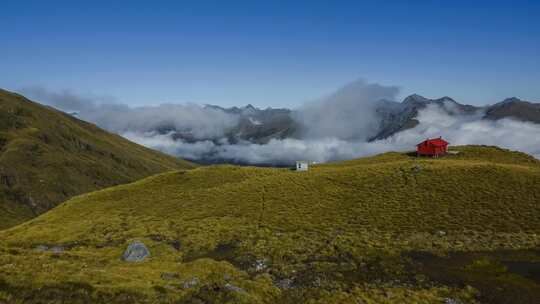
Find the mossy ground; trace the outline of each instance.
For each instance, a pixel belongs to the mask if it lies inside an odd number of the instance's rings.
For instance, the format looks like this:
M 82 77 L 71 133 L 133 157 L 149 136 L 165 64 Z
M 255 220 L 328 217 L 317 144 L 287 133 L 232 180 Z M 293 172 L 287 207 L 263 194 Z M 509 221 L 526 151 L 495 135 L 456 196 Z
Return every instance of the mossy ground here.
M 0 301 L 38 303 L 113 302 L 168 303 L 442 303 L 446 298 L 468 303 L 506 303 L 514 293 L 501 291 L 496 298 L 490 298 L 489 290 L 504 281 L 513 289 L 531 295 L 522 302 L 532 304 L 540 286 L 537 278 L 497 265 L 510 261 L 536 264 L 540 258 L 536 249 L 540 243 L 540 163 L 528 156 L 491 147 L 456 147 L 460 154 L 437 159 L 412 157 L 401 153 L 388 153 L 369 158 L 315 166 L 307 172 L 296 172 L 286 169 L 225 166 L 213 166 L 161 174 L 133 183 L 78 196 L 33 220 L 0 233 Z M 152 256 L 141 263 L 125 263 L 120 258 L 124 249 L 132 240 L 140 240 L 149 247 Z M 66 249 L 60 253 L 36 250 L 39 245 L 62 246 Z M 468 255 L 455 261 L 453 257 L 459 253 Z M 494 262 L 481 264 L 487 259 Z
M 116 185 L 135 181 L 154 174 L 167 171 L 194 167 L 193 164 L 146 148 L 54 109 L 32 102 L 19 95 L 0 90 L 0 229 L 13 226 L 48 210 L 72 196 Z

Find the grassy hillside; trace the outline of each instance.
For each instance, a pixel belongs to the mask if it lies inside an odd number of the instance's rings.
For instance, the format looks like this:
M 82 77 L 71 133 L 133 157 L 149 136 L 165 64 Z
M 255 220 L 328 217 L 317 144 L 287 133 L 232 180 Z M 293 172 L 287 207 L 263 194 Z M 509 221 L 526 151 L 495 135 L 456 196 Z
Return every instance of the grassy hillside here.
M 19 95 L 0 90 L 0 229 L 12 226 L 43 212 L 72 196 L 110 186 L 130 182 L 154 174 L 170 170 L 192 167 L 190 163 L 151 150 L 104 131 L 95 126 L 48 107 L 30 101 Z
M 33 220 L 0 233 L 0 302 L 17 303 L 329 303 L 537 303 L 540 298 L 540 163 L 528 156 L 491 147 L 456 147 L 460 154 L 437 159 L 416 158 L 398 152 L 339 163 L 315 166 L 306 173 L 283 169 L 223 166 L 213 166 L 161 174 L 133 183 L 78 196 Z M 139 263 L 127 263 L 120 258 L 128 244 L 135 240 L 144 242 L 152 255 Z

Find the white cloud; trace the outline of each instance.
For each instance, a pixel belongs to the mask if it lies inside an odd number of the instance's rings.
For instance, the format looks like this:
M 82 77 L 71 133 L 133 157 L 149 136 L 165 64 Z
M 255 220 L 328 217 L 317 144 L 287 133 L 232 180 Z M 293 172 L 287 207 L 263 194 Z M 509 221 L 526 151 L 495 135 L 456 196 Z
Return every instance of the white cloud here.
M 245 142 L 233 145 L 226 143 L 217 145 L 210 141 L 191 143 L 173 140 L 169 135 L 152 135 L 148 137 L 126 134 L 125 136 L 134 141 L 163 151 L 172 154 L 193 159 L 207 157 L 243 163 L 258 164 L 290 164 L 297 160 L 308 160 L 320 162 L 324 162 L 349 159 L 391 151 L 409 151 L 414 150 L 416 144 L 426 138 L 441 136 L 446 139 L 453 145 L 477 144 L 490 145 L 526 152 L 540 159 L 540 125 L 507 119 L 495 121 L 481 119 L 479 114 L 467 115 L 450 115 L 439 106 L 431 105 L 419 112 L 418 119 L 420 123 L 414 128 L 400 132 L 386 139 L 372 142 L 368 142 L 361 140 L 345 140 L 332 137 L 313 139 L 296 139 L 272 140 L 266 144 L 254 144 Z
M 181 140 L 174 140 L 171 133 L 165 134 L 159 134 L 155 132 L 150 132 L 142 133 L 129 131 L 131 132 L 121 133 L 122 136 L 132 141 L 140 144 L 163 152 L 168 154 L 182 157 L 188 159 L 199 159 L 213 151 L 216 146 L 212 141 L 206 140 L 198 141 L 194 143 L 187 143 Z
M 193 103 L 181 104 L 163 104 L 155 106 L 137 107 L 130 107 L 126 105 L 116 103 L 110 98 L 90 95 L 86 96 L 67 90 L 55 92 L 39 87 L 29 87 L 21 90 L 22 93 L 39 101 L 67 112 L 76 111 L 79 118 L 92 122 L 107 130 L 117 133 L 135 132 L 144 133 L 158 131 L 165 133 L 172 130 L 181 131 L 189 131 L 196 139 L 205 139 L 223 136 L 226 131 L 236 125 L 238 121 L 237 116 L 216 109 L 203 107 Z
M 364 140 L 376 134 L 379 126 L 379 122 L 375 112 L 376 102 L 380 100 L 394 100 L 399 92 L 397 87 L 379 85 L 367 83 L 362 80 L 358 80 L 347 85 L 341 88 L 332 94 L 314 102 L 308 103 L 298 109 L 295 118 L 300 124 L 303 130 L 302 137 L 313 139 L 330 137 L 334 137 L 345 140 Z
M 430 106 L 419 113 L 418 118 L 420 124 L 414 128 L 397 134 L 393 137 L 399 142 L 411 142 L 419 138 L 441 136 L 447 139 L 451 144 L 456 145 L 474 144 L 485 145 L 494 145 L 513 150 L 525 152 L 534 156 L 540 159 L 540 125 L 531 123 L 514 120 L 508 118 L 494 121 L 492 120 L 481 119 L 478 115 L 459 115 L 451 116 L 445 113 L 440 107 L 434 106 Z
M 343 88 L 328 97 L 301 107 L 294 117 L 300 122 L 303 131 L 299 137 L 280 140 L 274 139 L 265 144 L 255 144 L 247 142 L 229 144 L 224 137 L 225 132 L 237 123 L 237 117 L 217 109 L 205 108 L 192 104 L 177 105 L 169 104 L 152 107 L 131 108 L 124 105 L 97 102 L 93 99 L 80 97 L 68 91 L 61 93 L 52 93 L 39 88 L 30 95 L 62 109 L 80 111 L 81 117 L 140 144 L 183 158 L 228 161 L 255 164 L 290 164 L 297 160 L 324 162 L 354 158 L 389 151 L 401 151 L 414 150 L 416 144 L 426 138 L 442 136 L 453 145 L 478 144 L 493 145 L 528 153 L 540 159 L 540 125 L 508 119 L 494 121 L 481 119 L 483 113 L 461 114 L 452 103 L 445 103 L 443 107 L 431 105 L 419 112 L 417 118 L 420 123 L 414 128 L 400 132 L 384 140 L 369 142 L 365 140 L 377 131 L 379 124 L 374 111 L 374 103 L 381 99 L 394 99 L 398 91 L 397 87 L 387 87 L 358 81 Z M 173 139 L 171 130 L 188 130 L 200 141 L 188 142 Z

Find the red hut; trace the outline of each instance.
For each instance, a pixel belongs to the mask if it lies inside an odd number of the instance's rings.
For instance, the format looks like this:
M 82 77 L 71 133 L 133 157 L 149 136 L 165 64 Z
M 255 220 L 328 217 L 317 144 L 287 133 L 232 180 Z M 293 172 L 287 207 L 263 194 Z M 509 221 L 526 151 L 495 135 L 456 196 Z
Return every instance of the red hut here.
M 439 138 L 432 139 L 428 139 L 422 142 L 417 145 L 417 155 L 431 156 L 436 157 L 443 155 L 447 153 L 448 142 L 439 137 Z

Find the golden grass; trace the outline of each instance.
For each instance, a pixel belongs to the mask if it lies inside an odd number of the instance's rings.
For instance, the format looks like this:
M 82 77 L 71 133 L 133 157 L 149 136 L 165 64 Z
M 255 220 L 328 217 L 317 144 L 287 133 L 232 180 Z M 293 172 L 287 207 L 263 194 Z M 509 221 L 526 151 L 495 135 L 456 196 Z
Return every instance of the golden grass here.
M 454 286 L 424 278 L 421 272 L 413 270 L 408 252 L 424 251 L 443 256 L 450 252 L 497 252 L 503 250 L 524 250 L 538 248 L 540 241 L 540 163 L 528 156 L 491 147 L 456 147 L 460 154 L 439 159 L 417 158 L 398 153 L 389 153 L 369 158 L 315 166 L 307 172 L 296 172 L 286 169 L 225 166 L 212 166 L 160 174 L 137 182 L 77 196 L 35 219 L 0 233 L 3 253 L 0 257 L 0 281 L 5 280 L 4 296 L 16 300 L 15 292 L 32 297 L 44 296 L 39 290 L 48 290 L 58 283 L 64 297 L 75 292 L 69 282 L 84 284 L 75 291 L 88 290 L 85 295 L 72 296 L 98 301 L 103 296 L 111 303 L 129 297 L 133 302 L 224 303 L 402 303 L 441 303 L 446 296 L 473 304 L 480 297 L 474 288 Z M 123 251 L 132 240 L 144 241 L 153 255 L 142 263 L 130 264 L 119 260 Z M 59 245 L 67 248 L 60 254 L 35 251 L 37 245 Z M 292 281 L 292 288 L 282 288 L 283 279 Z M 187 287 L 184 283 L 194 279 L 199 283 Z M 535 286 L 528 280 L 522 286 Z M 56 295 L 50 299 L 63 299 Z M 256 267 L 263 261 L 264 267 Z
M 19 95 L 0 90 L 0 229 L 10 227 L 50 209 L 59 203 L 75 195 L 111 186 L 131 182 L 158 173 L 178 169 L 195 167 L 191 163 L 157 152 L 141 146 L 56 110 L 32 102 Z

